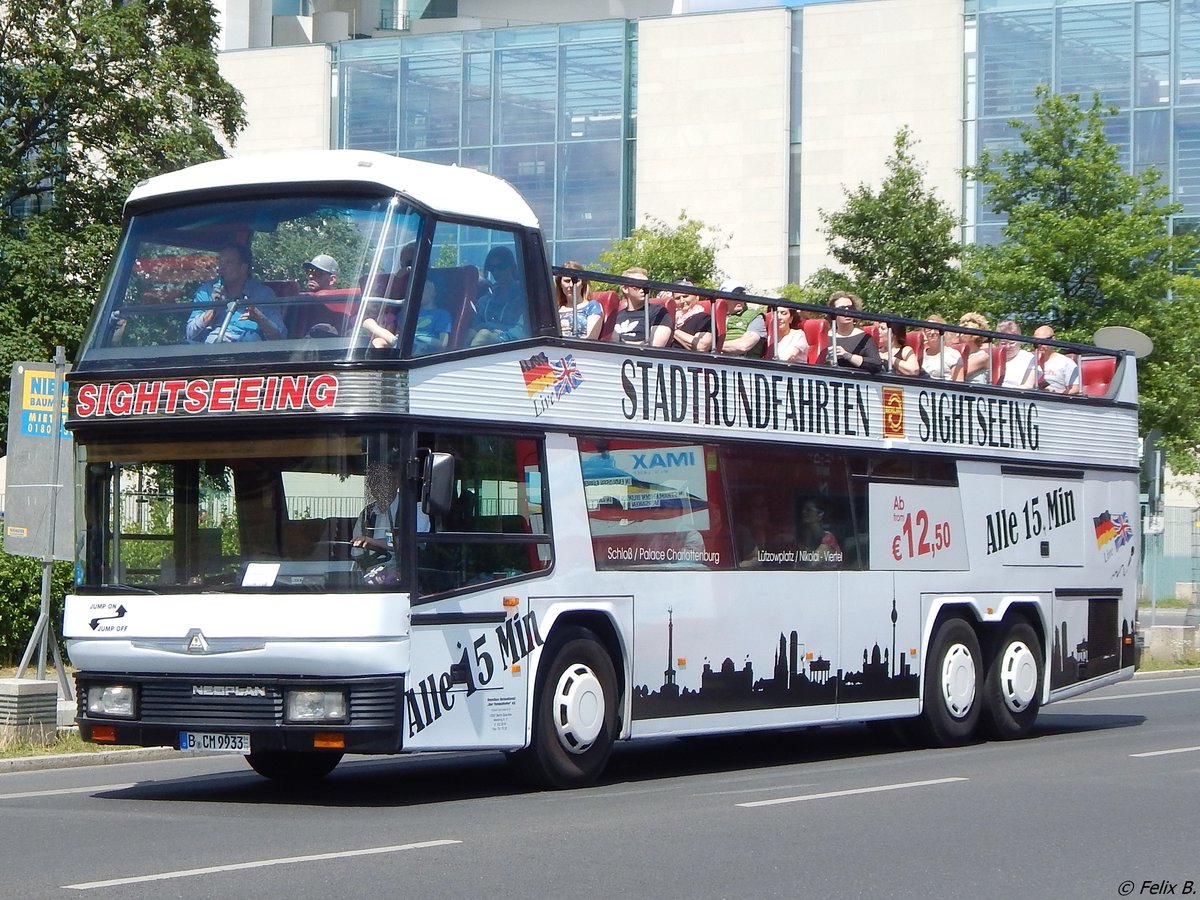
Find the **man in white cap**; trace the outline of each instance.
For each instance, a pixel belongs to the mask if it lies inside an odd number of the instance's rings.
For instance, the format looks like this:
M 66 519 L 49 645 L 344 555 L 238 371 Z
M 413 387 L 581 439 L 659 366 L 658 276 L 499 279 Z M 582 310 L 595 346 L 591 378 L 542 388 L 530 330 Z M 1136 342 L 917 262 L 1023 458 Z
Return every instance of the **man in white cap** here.
M 720 351 L 726 354 L 761 358 L 766 345 L 767 332 L 762 307 L 747 304 L 744 298 L 727 300 L 729 304 L 726 321 L 726 335 Z M 746 291 L 745 287 L 731 278 L 721 285 L 721 292 L 739 295 L 745 295 Z
M 339 270 L 338 262 L 331 256 L 327 254 L 319 254 L 304 264 L 306 278 L 305 291 L 311 293 L 332 288 L 336 280 Z

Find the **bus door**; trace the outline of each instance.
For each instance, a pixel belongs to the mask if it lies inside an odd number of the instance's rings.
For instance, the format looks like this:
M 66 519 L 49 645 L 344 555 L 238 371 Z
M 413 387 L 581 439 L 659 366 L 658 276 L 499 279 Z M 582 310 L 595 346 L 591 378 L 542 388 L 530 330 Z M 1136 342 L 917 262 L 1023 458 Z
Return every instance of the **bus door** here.
M 529 682 L 527 657 L 544 642 L 527 601 L 530 579 L 549 568 L 551 559 L 544 495 L 542 442 L 534 438 L 482 433 L 465 434 L 448 431 L 419 432 L 417 444 L 453 461 L 454 485 L 448 510 L 432 513 L 428 531 L 415 535 L 416 594 L 412 615 L 412 665 L 406 687 L 404 743 L 408 749 L 520 747 L 525 741 Z
M 464 748 L 501 749 L 521 747 L 526 737 L 529 679 L 525 658 L 542 640 L 524 602 L 503 611 L 474 613 L 422 611 L 413 613 L 411 639 L 412 662 L 405 692 L 404 746 L 407 750 Z

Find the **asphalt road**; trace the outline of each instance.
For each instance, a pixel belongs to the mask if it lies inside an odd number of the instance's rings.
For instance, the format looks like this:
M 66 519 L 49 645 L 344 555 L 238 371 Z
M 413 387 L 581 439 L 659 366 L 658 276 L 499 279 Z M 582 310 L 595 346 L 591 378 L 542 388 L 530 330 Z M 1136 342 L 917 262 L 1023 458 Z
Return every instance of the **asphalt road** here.
M 195 898 L 689 898 L 1099 898 L 1200 892 L 1200 673 L 1168 678 L 1142 678 L 1048 707 L 1030 739 L 947 750 L 901 750 L 878 747 L 863 726 L 654 743 L 618 749 L 603 784 L 583 791 L 533 793 L 518 786 L 498 754 L 349 759 L 320 785 L 293 790 L 259 779 L 239 757 L 208 756 L 0 775 L 0 898 Z

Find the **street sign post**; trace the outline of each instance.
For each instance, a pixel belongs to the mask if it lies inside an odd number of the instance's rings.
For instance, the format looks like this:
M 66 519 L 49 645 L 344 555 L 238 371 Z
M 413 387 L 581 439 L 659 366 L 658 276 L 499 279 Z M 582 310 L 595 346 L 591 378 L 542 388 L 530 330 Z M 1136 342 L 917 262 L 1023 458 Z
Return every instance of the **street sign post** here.
M 35 628 L 16 675 L 22 678 L 33 654 L 38 651 L 37 678 L 44 679 L 47 651 L 52 653 L 64 698 L 72 696 L 50 616 L 51 575 L 54 559 L 73 560 L 73 446 L 70 436 L 63 428 L 67 398 L 65 379 L 66 365 L 63 347 L 58 347 L 54 363 L 14 362 L 11 376 L 4 523 L 4 549 L 8 554 L 40 557 L 43 566 L 41 608 Z

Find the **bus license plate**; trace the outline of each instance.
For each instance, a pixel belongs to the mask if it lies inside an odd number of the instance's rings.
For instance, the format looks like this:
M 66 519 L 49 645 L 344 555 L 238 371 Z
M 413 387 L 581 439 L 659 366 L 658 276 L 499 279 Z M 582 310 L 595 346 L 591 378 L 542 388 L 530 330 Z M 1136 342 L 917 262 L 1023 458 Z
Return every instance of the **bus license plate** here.
M 230 734 L 180 731 L 179 744 L 179 750 L 234 753 L 245 754 L 251 752 L 251 741 L 249 734 Z

